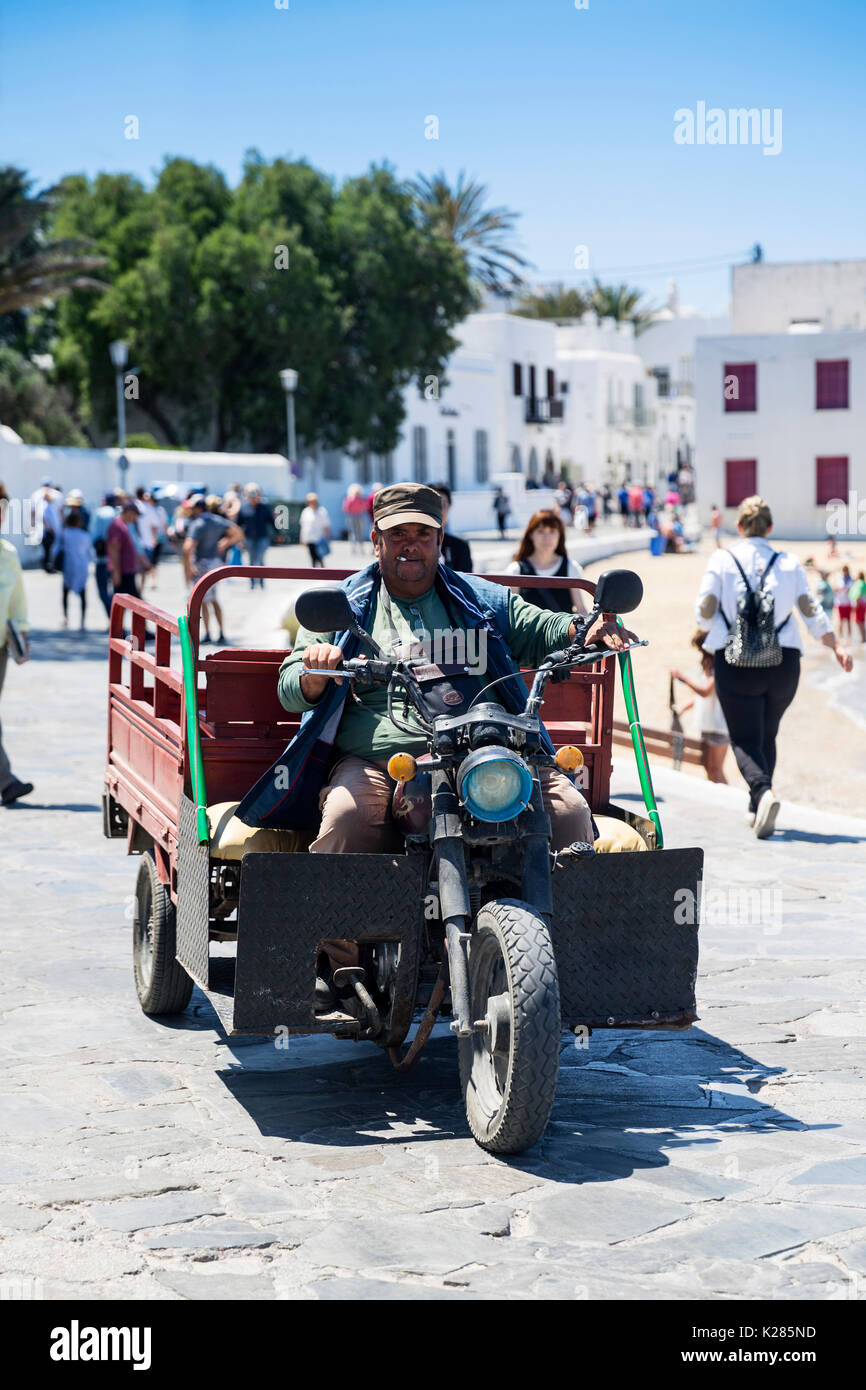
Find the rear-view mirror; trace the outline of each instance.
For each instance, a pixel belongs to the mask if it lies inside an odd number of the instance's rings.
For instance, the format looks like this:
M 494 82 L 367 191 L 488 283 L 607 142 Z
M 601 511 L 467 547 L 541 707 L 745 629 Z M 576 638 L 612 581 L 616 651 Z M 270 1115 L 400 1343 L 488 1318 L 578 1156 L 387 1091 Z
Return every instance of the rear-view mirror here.
M 320 633 L 334 633 L 353 628 L 354 618 L 345 590 L 336 586 L 324 586 L 299 593 L 295 601 L 295 614 L 299 624 L 311 632 Z
M 594 606 L 602 611 L 619 614 L 631 612 L 639 606 L 643 596 L 643 586 L 641 578 L 634 572 L 623 569 L 604 572 L 597 580 L 594 601 Z

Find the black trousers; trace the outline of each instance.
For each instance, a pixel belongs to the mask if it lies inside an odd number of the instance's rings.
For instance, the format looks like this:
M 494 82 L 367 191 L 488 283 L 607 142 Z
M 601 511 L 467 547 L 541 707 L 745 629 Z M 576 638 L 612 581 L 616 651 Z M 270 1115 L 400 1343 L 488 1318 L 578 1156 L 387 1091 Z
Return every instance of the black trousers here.
M 739 769 L 750 790 L 750 810 L 754 812 L 763 793 L 771 787 L 776 761 L 776 737 L 782 716 L 794 698 L 800 677 L 800 652 L 793 648 L 782 648 L 783 659 L 779 666 L 766 668 L 739 668 L 726 664 L 723 650 L 715 652 L 714 669 L 716 690 L 728 727 L 731 743 Z

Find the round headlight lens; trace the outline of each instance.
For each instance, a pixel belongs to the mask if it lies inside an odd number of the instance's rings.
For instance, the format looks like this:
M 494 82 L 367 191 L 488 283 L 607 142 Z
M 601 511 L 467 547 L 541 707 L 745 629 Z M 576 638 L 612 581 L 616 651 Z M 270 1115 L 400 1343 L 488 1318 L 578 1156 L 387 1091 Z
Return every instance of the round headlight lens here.
M 512 819 L 523 811 L 530 802 L 532 791 L 532 778 L 528 767 L 520 760 L 495 755 L 491 757 L 485 749 L 476 762 L 477 755 L 471 755 L 468 761 L 475 765 L 467 767 L 460 777 L 461 796 L 467 808 L 473 816 L 486 821 L 504 821 Z

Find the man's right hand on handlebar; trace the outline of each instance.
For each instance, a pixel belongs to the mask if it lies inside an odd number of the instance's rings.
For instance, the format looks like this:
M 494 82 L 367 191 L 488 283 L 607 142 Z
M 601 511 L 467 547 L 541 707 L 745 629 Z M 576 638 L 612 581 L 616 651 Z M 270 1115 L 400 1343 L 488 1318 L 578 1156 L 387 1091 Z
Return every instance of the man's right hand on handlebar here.
M 336 669 L 343 661 L 343 650 L 338 646 L 326 643 L 319 643 L 306 648 L 302 656 L 303 665 L 307 671 L 326 669 Z M 315 703 L 322 696 L 330 678 L 304 673 L 299 680 L 303 697 L 310 703 Z M 336 684 L 342 684 L 342 679 L 336 678 Z

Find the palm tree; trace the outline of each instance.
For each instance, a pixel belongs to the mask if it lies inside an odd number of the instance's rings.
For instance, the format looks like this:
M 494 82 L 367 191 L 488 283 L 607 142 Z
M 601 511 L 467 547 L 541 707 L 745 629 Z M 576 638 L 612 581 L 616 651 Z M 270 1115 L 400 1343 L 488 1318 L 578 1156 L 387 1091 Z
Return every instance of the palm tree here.
M 523 295 L 513 311 L 516 315 L 531 318 L 554 320 L 560 323 L 580 317 L 592 307 L 590 297 L 585 291 L 558 283 L 545 289 Z
M 91 254 L 83 242 L 68 239 L 53 241 L 47 240 L 45 230 L 54 206 L 53 190 L 48 190 L 31 197 L 32 182 L 22 170 L 10 166 L 0 167 L 0 317 L 33 307 L 78 288 L 103 289 L 107 286 L 91 274 L 108 264 L 104 257 Z
M 520 270 L 530 264 L 506 243 L 519 215 L 503 207 L 485 208 L 487 187 L 467 178 L 462 170 L 452 190 L 444 170 L 429 178 L 421 175 L 410 186 L 423 225 L 429 230 L 450 240 L 464 253 L 470 273 L 484 287 L 501 293 L 522 283 Z
M 642 304 L 642 291 L 630 287 L 624 284 L 617 286 L 604 286 L 595 278 L 593 285 L 590 302 L 599 318 L 609 317 L 621 322 L 630 321 L 634 323 L 636 334 L 644 330 L 652 320 L 654 308 Z

